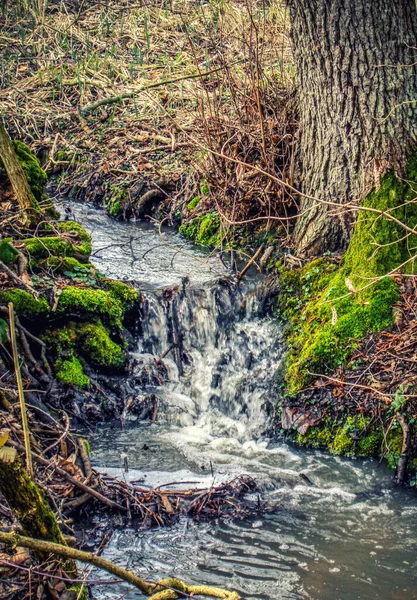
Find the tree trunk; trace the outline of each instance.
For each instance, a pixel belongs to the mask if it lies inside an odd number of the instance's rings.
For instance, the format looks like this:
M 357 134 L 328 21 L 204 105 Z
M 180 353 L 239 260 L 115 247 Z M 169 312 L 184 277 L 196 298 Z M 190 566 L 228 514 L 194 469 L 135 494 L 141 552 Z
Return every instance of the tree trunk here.
M 21 165 L 16 155 L 12 142 L 8 135 L 0 118 L 0 159 L 3 164 L 15 195 L 18 202 L 21 214 L 21 220 L 24 226 L 31 227 L 37 225 L 42 217 L 36 200 L 32 193 Z
M 349 202 L 358 203 L 374 184 L 378 185 L 380 176 L 389 169 L 400 173 L 405 166 L 406 154 L 417 139 L 417 40 L 417 13 L 416 0 L 287 0 L 292 26 L 292 39 L 297 70 L 296 91 L 300 123 L 297 166 L 297 188 L 304 194 L 328 201 L 345 204 Z M 344 212 L 319 203 L 309 198 L 301 197 L 300 214 L 295 231 L 297 254 L 313 256 L 347 247 L 353 229 L 354 212 Z
M 47 540 L 62 544 L 66 544 L 58 525 L 54 514 L 48 505 L 43 493 L 28 475 L 18 454 L 14 449 L 6 447 L 10 455 L 3 459 L 0 454 L 0 491 L 6 500 L 13 513 L 18 520 L 25 534 L 34 538 Z

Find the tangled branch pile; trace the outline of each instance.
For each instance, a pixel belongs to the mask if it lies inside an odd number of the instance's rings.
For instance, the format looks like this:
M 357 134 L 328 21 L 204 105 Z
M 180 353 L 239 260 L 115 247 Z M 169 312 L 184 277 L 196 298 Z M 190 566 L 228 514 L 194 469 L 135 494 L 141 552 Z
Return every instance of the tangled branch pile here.
M 257 510 L 258 506 L 242 503 L 241 499 L 245 494 L 255 491 L 256 485 L 250 476 L 241 476 L 229 482 L 206 489 L 174 490 L 148 489 L 127 483 L 93 469 L 89 457 L 89 447 L 88 442 L 70 431 L 70 421 L 67 415 L 62 411 L 62 422 L 43 410 L 32 407 L 29 410 L 29 421 L 34 468 L 35 480 L 44 491 L 59 517 L 61 523 L 65 523 L 67 516 L 82 506 L 87 510 L 91 507 L 116 510 L 131 518 L 135 518 L 144 527 L 169 525 L 181 514 L 199 518 L 211 518 L 221 516 L 238 516 Z M 9 430 L 9 444 L 24 454 L 23 433 L 20 422 L 18 404 L 10 406 L 9 412 L 0 412 L 0 429 Z M 9 516 L 9 511 L 3 506 L 2 513 Z

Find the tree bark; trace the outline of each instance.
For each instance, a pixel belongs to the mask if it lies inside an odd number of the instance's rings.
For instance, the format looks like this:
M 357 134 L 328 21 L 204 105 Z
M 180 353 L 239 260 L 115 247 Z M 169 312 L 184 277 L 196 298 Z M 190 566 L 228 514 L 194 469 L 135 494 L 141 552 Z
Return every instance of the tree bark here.
M 344 204 L 351 202 L 358 203 L 387 169 L 399 173 L 404 168 L 407 154 L 417 138 L 417 15 L 416 0 L 287 0 L 292 26 L 292 39 L 297 71 L 296 80 L 296 93 L 300 122 L 296 176 L 298 189 L 304 194 L 328 201 Z M 345 248 L 350 240 L 354 223 L 354 213 L 332 208 L 301 196 L 299 217 L 295 230 L 297 254 L 312 256 Z
M 18 202 L 21 213 L 21 220 L 24 226 L 30 227 L 35 226 L 40 222 L 41 214 L 37 202 L 31 191 L 22 167 L 17 157 L 12 143 L 0 118 L 0 159 L 3 164 L 15 195 Z
M 48 505 L 43 493 L 31 479 L 26 471 L 22 462 L 17 452 L 9 447 L 9 452 L 14 453 L 12 460 L 0 458 L 0 491 L 4 497 L 13 513 L 18 520 L 25 534 L 31 537 L 47 540 L 62 544 L 66 544 L 58 525 L 54 514 Z

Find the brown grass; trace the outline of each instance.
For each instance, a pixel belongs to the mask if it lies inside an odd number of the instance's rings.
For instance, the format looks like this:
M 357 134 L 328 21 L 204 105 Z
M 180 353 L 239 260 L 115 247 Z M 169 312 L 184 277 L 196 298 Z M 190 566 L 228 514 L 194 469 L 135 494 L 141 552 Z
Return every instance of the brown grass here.
M 171 212 L 182 209 L 198 191 L 201 178 L 209 184 L 210 193 L 201 210 L 215 207 L 231 220 L 284 214 L 293 201 L 278 185 L 246 166 L 230 162 L 229 158 L 256 166 L 287 181 L 292 182 L 292 149 L 295 118 L 289 106 L 293 77 L 286 12 L 282 6 L 253 0 L 214 0 L 207 3 L 185 1 L 155 4 L 122 0 L 77 0 L 72 3 L 50 0 L 44 16 L 40 17 L 35 2 L 25 19 L 8 3 L 0 20 L 1 82 L 0 98 L 1 109 L 11 134 L 28 142 L 41 158 L 49 173 L 57 174 L 58 192 L 74 191 L 79 196 L 107 203 L 114 193 L 124 187 L 127 204 L 156 183 L 163 186 Z M 112 103 L 105 103 L 110 97 L 131 95 Z M 93 111 L 87 110 L 90 104 L 105 101 Z

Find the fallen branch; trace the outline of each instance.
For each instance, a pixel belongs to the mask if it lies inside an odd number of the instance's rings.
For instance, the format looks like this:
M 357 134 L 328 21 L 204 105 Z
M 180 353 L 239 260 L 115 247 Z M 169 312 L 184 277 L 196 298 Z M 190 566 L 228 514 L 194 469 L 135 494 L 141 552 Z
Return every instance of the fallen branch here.
M 5 264 L 1 261 L 0 262 L 0 269 L 4 272 L 20 287 L 21 287 L 31 294 L 35 294 L 35 290 L 24 282 L 18 275 L 14 273 L 12 269 L 11 269 Z
M 50 553 L 67 558 L 90 564 L 108 572 L 132 585 L 148 596 L 152 596 L 153 600 L 172 600 L 185 595 L 204 595 L 219 598 L 225 600 L 240 600 L 240 596 L 235 592 L 230 592 L 221 588 L 202 585 L 188 585 L 178 579 L 172 578 L 162 580 L 156 583 L 150 583 L 131 572 L 105 559 L 90 552 L 86 552 L 56 543 L 38 540 L 13 533 L 0 532 L 0 542 L 16 547 L 20 546 L 34 550 L 39 553 Z
M 205 77 L 213 73 L 223 70 L 224 66 L 204 72 L 191 75 L 185 75 L 168 80 L 160 81 L 142 87 L 137 90 L 120 94 L 118 95 L 112 96 L 98 100 L 85 106 L 80 110 L 80 114 L 84 117 L 88 115 L 93 111 L 101 106 L 119 103 L 121 100 L 133 98 L 142 92 L 152 89 L 181 81 Z

